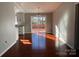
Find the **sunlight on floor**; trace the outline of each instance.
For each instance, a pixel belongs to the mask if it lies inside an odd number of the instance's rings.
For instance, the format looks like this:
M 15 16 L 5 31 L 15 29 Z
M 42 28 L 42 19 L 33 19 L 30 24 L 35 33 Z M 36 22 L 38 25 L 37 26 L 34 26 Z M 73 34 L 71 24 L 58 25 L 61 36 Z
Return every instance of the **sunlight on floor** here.
M 30 44 L 32 44 L 29 40 L 23 39 L 19 40 L 25 45 Z

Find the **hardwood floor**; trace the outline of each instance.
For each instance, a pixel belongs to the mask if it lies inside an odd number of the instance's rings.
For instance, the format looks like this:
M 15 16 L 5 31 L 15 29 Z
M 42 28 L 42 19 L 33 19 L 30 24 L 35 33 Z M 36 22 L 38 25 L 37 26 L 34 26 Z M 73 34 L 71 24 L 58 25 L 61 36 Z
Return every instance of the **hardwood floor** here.
M 34 33 L 30 34 L 32 33 L 28 34 L 30 33 L 26 34 L 23 36 L 19 36 L 19 39 L 14 46 L 7 51 L 2 57 L 59 57 L 63 56 L 61 57 L 66 56 L 73 56 L 71 57 L 76 56 L 78 55 L 75 54 L 75 50 L 74 49 L 74 54 L 69 55 L 69 54 L 71 50 L 66 44 L 61 45 L 60 47 L 56 47 L 55 43 L 56 45 L 56 37 L 55 36 L 51 34 L 40 33 L 38 34 Z

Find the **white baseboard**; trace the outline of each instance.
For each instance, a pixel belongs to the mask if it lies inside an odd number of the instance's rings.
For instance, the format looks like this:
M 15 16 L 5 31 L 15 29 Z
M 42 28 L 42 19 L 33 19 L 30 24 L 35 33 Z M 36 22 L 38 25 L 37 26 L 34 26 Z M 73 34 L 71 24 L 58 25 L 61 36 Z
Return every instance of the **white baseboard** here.
M 66 43 L 71 49 L 74 49 L 70 44 Z
M 74 49 L 71 45 L 64 40 L 60 38 L 59 40 L 64 43 L 72 49 Z
M 18 40 L 15 41 L 7 48 L 3 51 L 0 55 L 1 56 L 11 48 L 17 41 Z

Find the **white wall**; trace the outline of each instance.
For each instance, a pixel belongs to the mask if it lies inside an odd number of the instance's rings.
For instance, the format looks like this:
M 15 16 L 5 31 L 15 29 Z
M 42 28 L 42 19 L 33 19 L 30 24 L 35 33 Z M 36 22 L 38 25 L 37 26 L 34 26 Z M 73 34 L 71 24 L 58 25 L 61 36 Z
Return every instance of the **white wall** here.
M 14 3 L 8 3 L 4 2 L 6 3 L 0 2 L 0 56 L 14 43 L 18 38 L 18 32 L 16 27 L 15 26 L 15 16 L 14 7 Z
M 63 39 L 70 47 L 74 48 L 74 33 L 75 19 L 75 7 L 74 3 L 63 3 L 53 14 L 53 33 L 61 39 Z

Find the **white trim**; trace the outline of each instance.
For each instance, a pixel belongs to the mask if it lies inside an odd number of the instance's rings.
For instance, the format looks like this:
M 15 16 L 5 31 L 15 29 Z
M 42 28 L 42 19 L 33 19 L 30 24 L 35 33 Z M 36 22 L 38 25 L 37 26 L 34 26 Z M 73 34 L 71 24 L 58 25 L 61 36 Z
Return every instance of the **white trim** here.
M 59 40 L 64 43 L 68 45 L 71 49 L 74 49 L 71 45 L 64 40 L 60 38 Z
M 11 48 L 17 41 L 16 39 L 10 46 L 3 51 L 0 55 L 1 56 Z
M 74 49 L 70 44 L 66 43 L 71 49 Z

